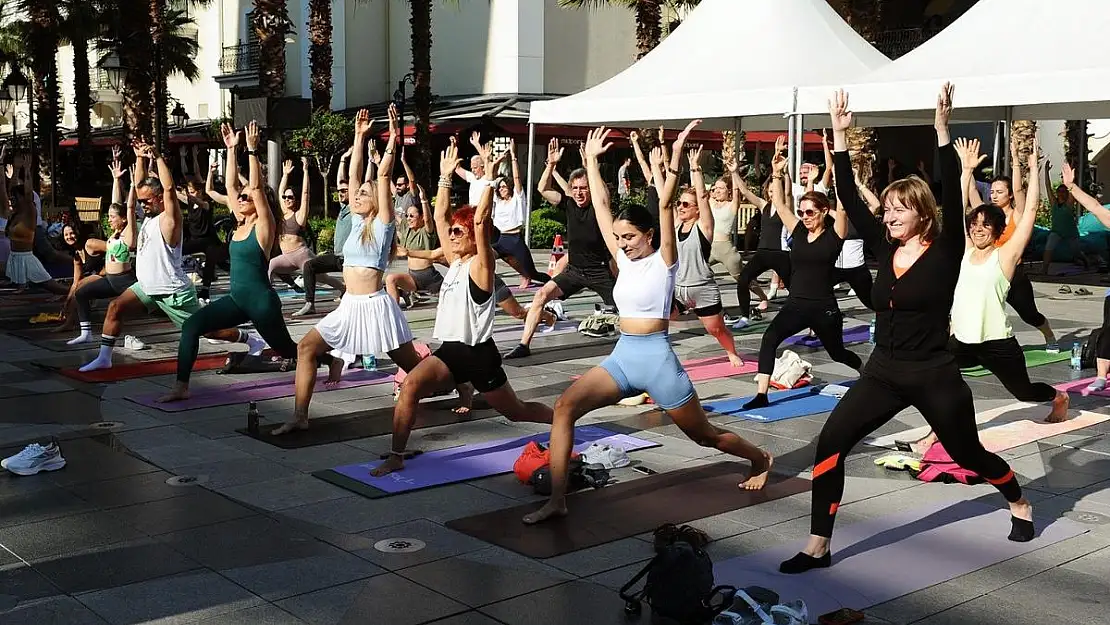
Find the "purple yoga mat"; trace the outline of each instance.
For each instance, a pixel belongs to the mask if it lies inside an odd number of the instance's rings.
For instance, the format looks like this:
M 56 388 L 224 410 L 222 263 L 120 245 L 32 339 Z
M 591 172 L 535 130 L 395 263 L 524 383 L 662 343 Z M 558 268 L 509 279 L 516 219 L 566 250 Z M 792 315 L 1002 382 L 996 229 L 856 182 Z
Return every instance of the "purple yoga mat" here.
M 869 326 L 855 326 L 843 330 L 843 340 L 845 345 L 855 344 L 865 342 L 869 340 Z M 808 334 L 799 334 L 791 337 L 784 341 L 783 345 L 798 345 L 808 347 L 822 347 L 821 341 L 815 337 L 809 337 Z
M 156 408 L 165 412 L 177 412 L 194 409 L 288 397 L 295 395 L 294 375 L 271 380 L 254 382 L 242 382 L 219 387 L 200 389 L 191 393 L 190 399 L 169 403 L 157 403 L 157 399 L 166 392 L 129 397 L 130 400 L 144 406 Z M 347 373 L 336 386 L 328 388 L 324 386 L 325 376 L 318 376 L 314 393 L 365 386 L 393 380 L 393 375 L 377 371 L 358 370 Z
M 920 508 L 838 527 L 833 537 L 833 566 L 797 575 L 785 575 L 778 572 L 780 562 L 793 557 L 804 544 L 803 539 L 778 547 L 716 563 L 714 567 L 716 583 L 744 587 L 754 585 L 774 589 L 784 601 L 805 600 L 811 622 L 818 616 L 844 607 L 861 610 L 955 578 L 1084 533 L 1089 530 L 1067 519 L 1057 519 L 1049 524 L 1043 519 L 1037 519 L 1038 535 L 1032 542 L 1018 543 L 1007 540 L 1011 525 L 1009 511 L 974 501 L 944 501 Z
M 370 475 L 370 470 L 379 465 L 380 461 L 337 467 L 332 471 L 391 494 L 453 483 L 511 472 L 524 447 L 531 441 L 547 445 L 550 434 L 544 433 L 531 436 L 498 440 L 428 452 L 406 461 L 402 471 L 377 478 Z M 613 445 L 628 451 L 657 447 L 661 444 L 591 426 L 582 426 L 575 429 L 575 451 L 581 451 L 593 443 Z

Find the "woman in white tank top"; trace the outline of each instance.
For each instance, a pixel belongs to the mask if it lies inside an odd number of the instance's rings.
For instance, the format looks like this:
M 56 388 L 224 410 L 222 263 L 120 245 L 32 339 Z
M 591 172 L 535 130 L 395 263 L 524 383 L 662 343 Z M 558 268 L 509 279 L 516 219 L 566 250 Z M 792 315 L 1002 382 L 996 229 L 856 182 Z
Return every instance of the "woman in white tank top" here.
M 678 260 L 673 209 L 670 203 L 675 189 L 685 141 L 700 120 L 689 123 L 675 140 L 666 178 L 659 197 L 660 248 L 653 249 L 654 219 L 644 207 L 633 206 L 612 217 L 607 186 L 601 176 L 598 158 L 612 146 L 606 142 L 610 132 L 603 127 L 590 131 L 585 145 L 586 167 L 595 216 L 608 249 L 620 268 L 613 296 L 620 314 L 621 337 L 610 356 L 577 380 L 557 399 L 550 440 L 551 498 L 542 508 L 522 518 L 527 525 L 568 514 L 565 501 L 575 421 L 593 410 L 614 404 L 623 398 L 646 391 L 658 407 L 666 411 L 683 432 L 698 444 L 748 459 L 752 464 L 751 477 L 740 484 L 741 489 L 760 489 L 765 484 L 771 463 L 771 456 L 735 434 L 710 424 L 690 380 L 666 338 Z M 659 155 L 652 158 L 661 160 L 661 148 L 655 148 Z
M 490 406 L 512 421 L 552 423 L 552 410 L 542 403 L 522 402 L 515 394 L 502 367 L 500 354 L 492 336 L 496 303 L 494 295 L 494 272 L 497 258 L 492 246 L 492 186 L 486 185 L 476 208 L 466 207 L 449 214 L 452 175 L 461 162 L 453 142 L 441 156 L 441 173 L 435 205 L 435 223 L 450 268 L 441 287 L 433 337 L 441 342 L 441 346 L 409 372 L 398 398 L 393 419 L 392 447 L 387 460 L 370 472 L 376 477 L 403 469 L 404 454 L 420 400 L 449 384 L 472 384 Z M 487 144 L 480 155 L 487 164 L 491 163 L 492 144 Z
M 739 172 L 739 165 L 735 159 L 725 164 L 729 174 L 729 180 L 722 176 L 714 183 L 710 190 L 708 206 L 713 218 L 712 237 L 709 260 L 710 266 L 721 263 L 736 282 L 736 291 L 738 299 L 749 298 L 748 291 L 756 295 L 761 303 L 761 310 L 766 309 L 767 296 L 757 282 L 743 284 L 739 281 L 744 265 L 741 255 L 733 244 L 733 237 L 737 232 L 737 225 L 740 195 L 739 191 L 734 193 L 732 189 L 739 189 L 742 183 Z M 738 317 L 728 318 L 733 324 L 744 316 L 743 310 L 747 308 L 741 304 Z M 743 158 L 743 146 L 737 146 L 737 153 Z

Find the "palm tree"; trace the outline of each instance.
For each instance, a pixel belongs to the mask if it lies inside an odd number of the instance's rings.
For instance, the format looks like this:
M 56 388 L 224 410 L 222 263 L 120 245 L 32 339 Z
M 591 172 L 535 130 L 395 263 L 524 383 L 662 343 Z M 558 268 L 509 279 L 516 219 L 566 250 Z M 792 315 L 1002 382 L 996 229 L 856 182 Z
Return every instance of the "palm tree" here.
M 260 57 L 259 76 L 262 93 L 267 97 L 275 98 L 284 96 L 286 67 L 285 56 L 285 36 L 290 27 L 287 9 L 287 0 L 254 0 L 253 27 L 259 38 L 259 51 Z
M 53 0 L 24 0 L 23 9 L 28 17 L 29 27 L 28 61 L 32 74 L 29 78 L 34 91 L 35 105 L 35 140 L 40 155 L 48 155 L 56 143 L 58 125 L 60 121 L 58 104 L 61 98 L 57 77 L 56 56 L 59 39 L 59 26 L 60 19 L 56 4 Z M 39 176 L 49 179 L 51 159 L 39 159 Z
M 591 9 L 614 6 L 626 8 L 635 12 L 638 59 L 643 57 L 658 45 L 661 40 L 663 32 L 662 25 L 662 14 L 664 6 L 673 9 L 697 6 L 701 0 L 559 0 L 558 4 L 562 7 L 578 9 Z
M 431 105 L 432 100 L 431 85 L 432 68 L 431 63 L 432 41 L 432 0 L 410 0 L 410 34 L 412 58 L 413 92 L 413 108 L 415 119 L 415 127 L 416 155 L 410 162 L 418 178 L 424 181 L 426 188 L 430 188 L 432 151 L 430 127 Z
M 310 45 L 309 55 L 310 67 L 310 82 L 313 109 L 331 110 L 333 81 L 332 72 L 333 59 L 332 44 L 333 27 L 330 0 L 309 0 L 307 28 Z
M 1037 122 L 1028 120 L 1015 120 L 1011 122 L 1010 136 L 1011 143 L 1016 147 L 1018 154 L 1018 161 L 1022 174 L 1022 178 L 1027 178 L 1029 173 L 1027 169 L 1027 162 L 1028 156 L 1032 150 L 1035 137 L 1037 133 Z M 1026 184 L 1039 184 L 1038 180 L 1029 180 Z M 1056 170 L 1059 171 L 1059 165 Z
M 1074 167 L 1077 173 L 1077 178 L 1085 189 L 1090 189 L 1091 179 L 1088 156 L 1083 152 L 1087 149 L 1088 128 L 1088 120 L 1065 120 L 1064 140 L 1065 160 Z
M 62 12 L 62 19 L 59 32 L 62 43 L 70 43 L 73 52 L 74 100 L 78 144 L 77 148 L 79 163 L 75 178 L 78 189 L 84 188 L 93 169 L 91 112 L 92 106 L 90 75 L 89 42 L 94 41 L 101 33 L 102 8 L 95 3 L 84 0 L 65 0 L 58 4 Z
M 854 30 L 867 41 L 874 43 L 881 28 L 881 0 L 828 0 L 829 3 Z M 858 172 L 861 183 L 870 188 L 874 187 L 874 168 L 878 152 L 878 136 L 875 128 L 861 127 L 853 127 L 848 130 L 847 137 L 848 147 L 854 167 Z

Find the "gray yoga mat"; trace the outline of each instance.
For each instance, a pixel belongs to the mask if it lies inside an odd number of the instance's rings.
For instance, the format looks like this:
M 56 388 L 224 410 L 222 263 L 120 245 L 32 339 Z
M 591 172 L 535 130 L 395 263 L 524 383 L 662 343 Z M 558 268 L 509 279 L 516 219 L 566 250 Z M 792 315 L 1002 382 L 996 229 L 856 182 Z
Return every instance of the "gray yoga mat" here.
M 833 536 L 832 566 L 798 575 L 785 575 L 778 572 L 779 563 L 794 556 L 805 543 L 804 537 L 785 545 L 716 563 L 714 567 L 716 583 L 743 587 L 756 585 L 774 589 L 784 601 L 800 599 L 805 601 L 812 622 L 817 616 L 843 608 L 861 610 L 955 578 L 1089 531 L 1079 524 L 1066 519 L 1049 520 L 1037 519 L 1037 538 L 1024 544 L 1007 540 L 1010 526 L 1010 511 L 974 501 L 943 501 L 919 508 L 837 527 Z

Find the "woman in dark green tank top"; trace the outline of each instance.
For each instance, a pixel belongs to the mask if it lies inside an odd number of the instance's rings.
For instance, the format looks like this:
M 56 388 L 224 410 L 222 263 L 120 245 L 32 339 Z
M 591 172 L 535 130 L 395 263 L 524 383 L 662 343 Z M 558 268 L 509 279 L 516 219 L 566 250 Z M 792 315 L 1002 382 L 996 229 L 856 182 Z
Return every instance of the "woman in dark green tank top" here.
M 290 336 L 281 313 L 281 301 L 268 280 L 269 253 L 276 233 L 276 225 L 270 207 L 276 204 L 272 191 L 262 181 L 260 162 L 254 152 L 258 139 L 257 126 L 252 122 L 246 131 L 250 168 L 250 179 L 247 187 L 233 200 L 235 213 L 240 222 L 229 243 L 230 271 L 230 294 L 208 305 L 192 316 L 183 326 L 178 358 L 177 382 L 172 391 L 160 400 L 166 402 L 188 399 L 189 378 L 198 354 L 200 337 L 214 330 L 232 328 L 250 320 L 264 340 L 284 359 L 291 361 L 296 357 L 297 346 Z M 228 149 L 233 152 L 238 144 L 238 134 L 226 124 L 222 129 Z M 264 346 L 260 340 L 253 339 L 240 330 L 242 342 L 247 342 L 252 353 L 260 352 Z M 236 160 L 233 153 L 228 158 L 227 180 L 237 180 Z M 330 360 L 325 357 L 322 362 L 330 365 Z

